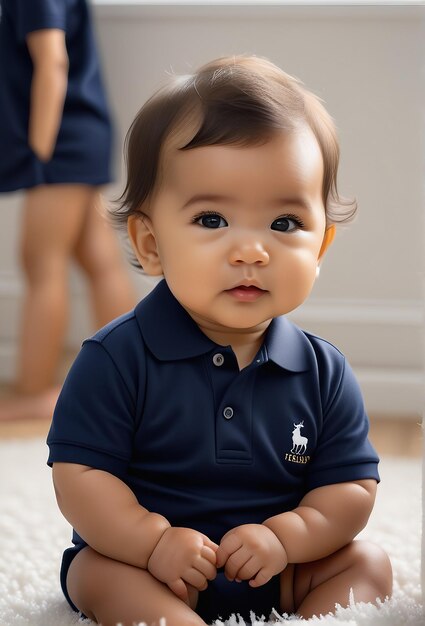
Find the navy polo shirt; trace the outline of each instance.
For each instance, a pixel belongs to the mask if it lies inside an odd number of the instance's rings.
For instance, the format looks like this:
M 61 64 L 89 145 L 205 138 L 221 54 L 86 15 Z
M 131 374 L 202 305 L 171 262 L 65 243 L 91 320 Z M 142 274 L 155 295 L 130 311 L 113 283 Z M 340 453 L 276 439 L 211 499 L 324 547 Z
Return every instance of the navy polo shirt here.
M 172 525 L 191 527 L 204 533 L 217 543 L 230 528 L 247 523 L 262 523 L 266 518 L 294 508 L 308 491 L 327 484 L 371 478 L 379 480 L 377 469 L 378 458 L 367 438 L 368 424 L 359 387 L 343 355 L 329 343 L 298 328 L 284 317 L 274 319 L 267 330 L 263 345 L 250 365 L 240 371 L 231 346 L 221 346 L 206 337 L 175 298 L 163 280 L 134 310 L 112 322 L 85 342 L 67 377 L 57 404 L 48 440 L 50 451 L 48 463 L 63 462 L 78 463 L 110 472 L 122 480 L 132 489 L 141 505 L 166 517 Z M 77 549 L 85 545 L 81 538 L 73 534 Z

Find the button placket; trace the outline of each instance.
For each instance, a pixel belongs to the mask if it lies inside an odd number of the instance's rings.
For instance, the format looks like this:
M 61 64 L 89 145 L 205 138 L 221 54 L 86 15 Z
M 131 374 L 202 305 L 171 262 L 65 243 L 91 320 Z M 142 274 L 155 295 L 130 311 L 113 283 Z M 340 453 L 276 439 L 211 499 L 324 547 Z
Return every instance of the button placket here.
M 246 369 L 240 374 L 227 389 L 222 400 L 221 406 L 217 415 L 216 427 L 217 447 L 217 461 L 225 463 L 252 463 L 252 403 L 253 383 L 255 376 L 255 371 Z

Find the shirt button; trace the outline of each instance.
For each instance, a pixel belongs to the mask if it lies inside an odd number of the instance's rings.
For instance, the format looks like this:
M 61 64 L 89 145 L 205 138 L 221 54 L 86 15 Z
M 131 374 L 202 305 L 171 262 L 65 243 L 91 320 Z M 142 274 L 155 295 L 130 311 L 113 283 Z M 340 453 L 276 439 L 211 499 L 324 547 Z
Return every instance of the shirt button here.
M 222 354 L 220 353 L 218 353 L 213 356 L 213 361 L 214 365 L 219 366 L 221 366 L 224 362 L 224 358 Z
M 231 419 L 233 416 L 234 412 L 232 408 L 231 407 L 227 407 L 223 410 L 223 414 L 226 419 Z

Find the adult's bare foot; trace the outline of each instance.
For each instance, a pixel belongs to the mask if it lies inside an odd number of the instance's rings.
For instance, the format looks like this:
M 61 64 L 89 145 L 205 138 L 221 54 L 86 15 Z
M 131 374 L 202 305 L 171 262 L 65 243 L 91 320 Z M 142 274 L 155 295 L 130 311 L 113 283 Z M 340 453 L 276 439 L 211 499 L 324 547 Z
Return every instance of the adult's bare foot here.
M 14 393 L 4 397 L 0 398 L 0 421 L 17 421 L 40 420 L 51 419 L 61 387 L 57 385 L 36 394 L 20 394 Z

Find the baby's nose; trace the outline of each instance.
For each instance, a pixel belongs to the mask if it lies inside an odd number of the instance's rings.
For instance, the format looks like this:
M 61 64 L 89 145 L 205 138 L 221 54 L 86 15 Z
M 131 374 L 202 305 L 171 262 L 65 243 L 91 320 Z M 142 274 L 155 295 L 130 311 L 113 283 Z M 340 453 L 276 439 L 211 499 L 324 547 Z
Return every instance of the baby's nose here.
M 266 249 L 262 243 L 258 241 L 254 241 L 250 242 L 241 243 L 233 247 L 229 256 L 229 260 L 231 264 L 253 264 L 266 265 L 269 261 L 269 255 Z

